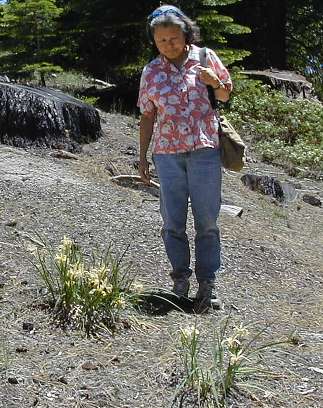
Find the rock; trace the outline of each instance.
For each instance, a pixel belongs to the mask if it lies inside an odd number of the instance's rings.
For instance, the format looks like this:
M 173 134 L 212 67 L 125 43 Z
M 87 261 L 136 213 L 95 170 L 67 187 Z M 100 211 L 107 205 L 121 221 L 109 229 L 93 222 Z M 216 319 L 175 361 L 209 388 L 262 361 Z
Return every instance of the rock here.
M 33 402 L 33 406 L 37 406 L 38 402 L 39 404 L 39 399 L 36 397 Z
M 23 322 L 23 327 L 22 325 L 23 330 L 28 331 L 32 331 L 34 328 L 34 324 L 29 322 Z
M 10 220 L 6 222 L 5 221 L 5 226 L 11 227 L 15 227 L 17 225 L 17 221 L 15 220 Z
M 313 206 L 316 206 L 321 207 L 322 205 L 321 199 L 318 197 L 308 194 L 304 194 L 303 197 L 303 201 Z
M 9 383 L 15 385 L 19 383 L 18 379 L 15 377 L 9 377 L 8 380 Z
M 68 384 L 68 383 L 67 379 L 63 376 L 62 376 L 58 378 L 58 381 L 66 385 Z
M 279 201 L 284 201 L 284 196 L 283 189 L 281 183 L 273 177 L 265 176 L 260 176 L 252 174 L 246 174 L 241 177 L 243 184 L 253 191 L 259 192 L 265 195 L 271 195 Z
M 29 350 L 25 347 L 23 346 L 20 346 L 16 347 L 16 352 L 19 353 L 25 353 Z
M 243 208 L 242 207 L 234 206 L 236 205 L 221 204 L 220 211 L 220 213 L 225 213 L 231 216 L 236 217 L 241 217 L 241 216 L 243 212 Z
M 89 361 L 84 363 L 83 363 L 81 367 L 82 367 L 82 369 L 90 371 L 91 370 L 98 370 L 98 366 L 95 364 Z
M 137 153 L 137 149 L 136 146 L 127 146 L 125 149 L 121 150 L 121 152 L 127 155 L 134 156 L 136 156 L 138 152 Z
M 97 140 L 101 134 L 100 118 L 96 109 L 75 98 L 56 90 L 47 88 L 36 88 L 8 83 L 0 82 L 0 143 L 21 147 L 35 146 L 48 147 L 70 151 L 80 151 L 82 143 L 88 143 Z
M 290 183 L 285 182 L 281 182 L 274 177 L 266 176 L 261 176 L 253 174 L 246 174 L 241 177 L 241 182 L 253 191 L 256 191 L 262 194 L 272 196 L 276 200 L 280 202 L 289 202 L 294 200 L 297 196 L 297 192 L 294 186 Z

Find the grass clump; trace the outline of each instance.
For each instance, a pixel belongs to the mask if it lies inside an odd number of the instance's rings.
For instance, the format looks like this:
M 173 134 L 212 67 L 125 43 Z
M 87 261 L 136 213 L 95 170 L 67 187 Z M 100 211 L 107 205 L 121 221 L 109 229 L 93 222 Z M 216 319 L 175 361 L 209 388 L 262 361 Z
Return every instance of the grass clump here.
M 83 73 L 76 71 L 71 70 L 67 71 L 60 72 L 51 77 L 47 78 L 46 85 L 49 87 L 57 88 L 64 92 L 71 94 L 77 97 L 79 94 L 87 88 L 93 85 L 92 79 Z
M 124 254 L 117 259 L 112 255 L 110 246 L 102 255 L 91 254 L 92 256 L 86 257 L 83 250 L 74 242 L 65 236 L 57 251 L 53 251 L 46 243 L 42 249 L 38 249 L 36 255 L 37 259 L 36 266 L 42 280 L 46 285 L 50 298 L 50 304 L 54 308 L 55 314 L 64 325 L 70 325 L 85 331 L 87 335 L 95 333 L 102 325 L 110 330 L 115 330 L 122 311 L 135 305 L 138 299 L 134 282 L 130 275 L 128 270 L 124 270 L 121 265 Z
M 288 340 L 263 343 L 259 344 L 259 339 L 266 330 L 261 331 L 251 336 L 248 327 L 241 325 L 233 329 L 231 335 L 227 335 L 229 316 L 221 324 L 219 329 L 215 330 L 211 346 L 206 352 L 203 348 L 199 331 L 196 326 L 186 329 L 181 329 L 179 337 L 179 350 L 184 369 L 184 378 L 176 398 L 181 400 L 180 406 L 184 406 L 185 398 L 198 407 L 208 407 L 225 408 L 231 405 L 233 399 L 239 395 L 246 397 L 254 397 L 253 391 L 265 391 L 260 384 L 266 379 L 278 376 L 265 366 L 265 352 L 275 351 L 275 346 L 288 342 Z
M 323 170 L 323 108 L 322 103 L 316 100 L 300 99 L 290 99 L 281 92 L 272 90 L 267 86 L 262 85 L 259 81 L 240 78 L 236 82 L 236 89 L 233 95 L 228 117 L 244 137 L 251 137 L 251 142 L 255 144 L 255 148 L 266 161 L 275 161 L 279 164 L 301 165 L 311 170 Z

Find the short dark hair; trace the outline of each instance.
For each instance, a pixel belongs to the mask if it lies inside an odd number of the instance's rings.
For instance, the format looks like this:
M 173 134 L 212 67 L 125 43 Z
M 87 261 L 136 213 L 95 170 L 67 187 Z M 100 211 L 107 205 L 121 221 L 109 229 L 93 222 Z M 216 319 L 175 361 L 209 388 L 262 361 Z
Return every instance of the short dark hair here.
M 176 26 L 180 27 L 184 34 L 187 45 L 200 41 L 200 30 L 196 23 L 184 14 L 181 10 L 174 6 L 169 6 L 165 5 L 160 7 L 155 10 L 148 16 L 147 23 L 147 35 L 149 40 L 151 44 L 154 44 L 154 37 L 153 39 L 154 29 L 158 26 Z

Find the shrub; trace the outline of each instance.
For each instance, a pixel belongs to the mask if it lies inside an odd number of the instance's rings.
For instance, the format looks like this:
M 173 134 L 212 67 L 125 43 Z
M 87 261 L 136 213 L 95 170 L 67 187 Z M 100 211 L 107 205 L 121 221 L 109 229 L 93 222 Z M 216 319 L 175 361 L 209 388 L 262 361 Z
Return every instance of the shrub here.
M 86 257 L 80 247 L 74 242 L 68 238 L 64 237 L 56 253 L 45 242 L 43 248 L 37 251 L 36 255 L 37 259 L 36 266 L 39 273 L 49 292 L 51 305 L 54 309 L 56 315 L 64 325 L 68 324 L 83 330 L 88 334 L 94 334 L 102 324 L 109 329 L 114 330 L 121 311 L 136 304 L 139 297 L 133 292 L 134 284 L 127 269 L 125 272 L 121 266 L 122 256 L 118 259 L 113 257 L 110 248 L 101 255 L 93 253 L 91 257 Z
M 75 95 L 79 94 L 80 92 L 88 87 L 93 85 L 93 84 L 90 78 L 84 74 L 80 72 L 71 70 L 72 71 L 66 71 L 58 73 L 53 76 L 49 77 L 46 82 L 48 87 L 52 87 L 57 88 L 65 92 Z
M 98 97 L 90 96 L 79 96 L 78 98 L 85 103 L 89 105 L 96 106 L 97 103 L 99 99 Z
M 266 160 L 274 160 L 278 159 L 282 162 L 303 165 L 315 170 L 323 169 L 322 153 L 323 147 L 323 113 L 322 104 L 316 100 L 298 99 L 289 99 L 281 92 L 271 90 L 257 81 L 242 78 L 238 78 L 236 82 L 236 89 L 233 95 L 228 116 L 241 134 L 247 138 L 251 137 L 251 142 L 255 144 L 255 149 L 262 154 Z

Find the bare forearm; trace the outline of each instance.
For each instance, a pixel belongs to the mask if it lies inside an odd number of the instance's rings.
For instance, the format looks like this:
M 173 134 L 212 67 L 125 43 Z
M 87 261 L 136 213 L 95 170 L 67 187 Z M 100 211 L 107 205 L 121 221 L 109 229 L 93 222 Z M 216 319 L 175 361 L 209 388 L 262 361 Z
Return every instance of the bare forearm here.
M 142 159 L 146 158 L 147 153 L 151 140 L 153 132 L 154 120 L 154 116 L 153 118 L 142 115 L 140 121 L 140 159 Z
M 229 99 L 230 95 L 230 87 L 221 82 L 221 81 L 215 72 L 211 70 L 211 68 L 200 67 L 200 71 L 199 73 L 201 81 L 207 85 L 209 85 L 213 87 L 216 99 L 225 102 Z
M 155 118 L 142 115 L 140 121 L 140 151 L 139 170 L 139 174 L 143 182 L 150 184 L 149 164 L 147 160 L 147 153 L 150 143 L 152 137 L 153 131 L 154 122 Z

